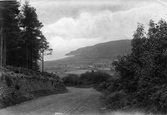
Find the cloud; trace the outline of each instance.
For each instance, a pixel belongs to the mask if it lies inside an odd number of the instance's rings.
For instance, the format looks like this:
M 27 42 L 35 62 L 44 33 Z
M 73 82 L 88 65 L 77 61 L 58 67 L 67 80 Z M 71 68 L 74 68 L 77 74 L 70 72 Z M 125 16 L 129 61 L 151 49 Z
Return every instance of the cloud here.
M 82 12 L 77 19 L 66 17 L 62 18 L 54 23 L 44 27 L 43 31 L 48 37 L 53 36 L 59 36 L 64 39 L 78 39 L 83 38 L 88 39 L 101 38 L 114 39 L 131 38 L 137 26 L 137 22 L 144 23 L 142 24 L 146 24 L 148 23 L 150 19 L 152 19 L 156 21 L 160 20 L 161 18 L 165 18 L 165 17 L 167 10 L 166 8 L 156 4 L 151 4 L 153 5 L 138 8 L 134 8 L 130 10 L 124 11 L 114 12 L 114 13 L 108 10 L 107 10 L 94 14 L 90 12 Z
M 137 27 L 137 22 L 144 23 L 142 24 L 147 25 L 150 19 L 152 19 L 156 21 L 160 20 L 162 18 L 166 19 L 166 14 L 167 10 L 166 7 L 159 4 L 150 4 L 150 5 L 142 7 L 133 8 L 129 10 L 116 12 L 112 12 L 109 10 L 102 11 L 97 13 L 87 12 L 86 11 L 81 13 L 80 14 L 77 18 L 68 17 L 64 17 L 60 19 L 54 23 L 46 26 L 42 30 L 48 39 L 52 48 L 54 49 L 53 55 L 50 57 L 45 58 L 48 59 L 55 59 L 63 57 L 64 55 L 65 54 L 69 52 L 78 48 L 90 45 L 93 45 L 97 43 L 115 40 L 124 39 L 131 39 L 134 32 Z
M 37 10 L 40 20 L 45 24 L 49 24 L 53 23 L 58 20 L 64 17 L 71 17 L 75 19 L 76 18 L 81 14 L 79 13 L 86 12 L 97 13 L 103 11 L 108 10 L 112 12 L 115 12 L 128 10 L 132 8 L 137 7 L 147 6 L 148 4 L 152 4 L 151 0 L 146 0 L 148 1 L 143 0 L 137 1 L 139 0 L 48 0 L 30 0 L 30 4 L 32 4 Z M 50 17 L 49 19 L 47 18 Z
M 43 21 L 44 27 L 42 30 L 44 34 L 50 43 L 50 44 L 53 49 L 53 55 L 46 58 L 51 59 L 59 58 L 63 56 L 67 53 L 78 48 L 90 45 L 93 45 L 97 43 L 115 40 L 124 39 L 131 39 L 134 32 L 137 27 L 137 23 L 139 22 L 147 25 L 150 19 L 157 21 L 162 18 L 166 19 L 166 15 L 167 11 L 166 5 L 162 4 L 162 2 L 157 2 L 154 0 L 113 0 L 102 0 L 104 1 L 98 0 L 48 0 L 34 0 L 30 0 L 30 3 L 37 9 L 37 13 L 39 17 L 40 21 Z M 163 0 L 156 0 L 159 1 L 165 1 Z

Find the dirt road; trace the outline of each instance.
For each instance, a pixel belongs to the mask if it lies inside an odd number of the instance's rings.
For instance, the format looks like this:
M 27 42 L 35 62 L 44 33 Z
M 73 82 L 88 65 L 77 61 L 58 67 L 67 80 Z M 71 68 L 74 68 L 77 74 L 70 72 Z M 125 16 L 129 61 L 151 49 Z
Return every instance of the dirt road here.
M 69 87 L 68 90 L 69 90 L 67 93 L 54 95 L 43 97 L 33 100 L 17 105 L 0 110 L 0 115 L 100 115 L 101 113 L 99 112 L 100 106 L 99 98 L 101 94 L 93 89 L 91 88 L 75 88 Z

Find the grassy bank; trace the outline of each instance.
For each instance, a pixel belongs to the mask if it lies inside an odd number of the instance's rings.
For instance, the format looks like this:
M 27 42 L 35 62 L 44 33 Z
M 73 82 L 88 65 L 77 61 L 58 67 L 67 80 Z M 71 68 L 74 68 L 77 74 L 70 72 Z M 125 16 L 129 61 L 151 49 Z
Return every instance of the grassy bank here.
M 30 70 L 23 68 L 7 67 L 5 68 L 1 68 L 0 71 L 1 72 L 0 79 L 0 106 L 1 108 L 13 105 L 29 100 L 40 97 L 41 96 L 45 96 L 53 94 L 62 93 L 67 91 L 66 87 L 65 86 L 59 77 L 54 74 L 47 73 L 43 73 Z

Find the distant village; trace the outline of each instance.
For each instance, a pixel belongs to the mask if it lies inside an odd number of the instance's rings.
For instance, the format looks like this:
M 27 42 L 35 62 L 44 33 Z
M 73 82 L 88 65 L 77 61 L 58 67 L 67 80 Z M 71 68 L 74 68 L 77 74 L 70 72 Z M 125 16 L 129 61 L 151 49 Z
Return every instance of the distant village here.
M 57 64 L 52 67 L 53 66 L 47 67 L 45 67 L 45 71 L 57 74 L 59 75 L 60 74 L 61 76 L 67 74 L 77 74 L 79 75 L 88 71 L 101 71 L 106 72 L 112 74 L 113 74 L 114 68 L 114 66 L 112 64 L 113 61 L 104 61 L 102 62 L 96 62 L 89 64 L 91 63 L 87 64 Z

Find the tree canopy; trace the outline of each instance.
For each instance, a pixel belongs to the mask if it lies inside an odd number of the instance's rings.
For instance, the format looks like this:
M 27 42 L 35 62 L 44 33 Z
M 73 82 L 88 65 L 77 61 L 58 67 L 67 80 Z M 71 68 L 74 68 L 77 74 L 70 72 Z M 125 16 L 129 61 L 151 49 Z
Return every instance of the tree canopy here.
M 138 23 L 138 27 L 134 33 L 132 43 L 131 42 L 132 48 L 132 53 L 128 55 L 125 55 L 119 58 L 118 61 L 113 63 L 115 66 L 115 70 L 119 73 L 119 77 L 115 83 L 115 89 L 118 91 L 122 91 L 126 93 L 131 99 L 131 104 L 137 103 L 137 105 L 148 107 L 154 111 L 166 111 L 167 107 L 167 83 L 167 30 L 167 23 L 165 20 L 161 20 L 157 23 L 156 23 L 152 20 L 150 20 L 149 24 L 149 28 L 147 33 L 145 32 L 144 25 Z
M 5 65 L 10 65 L 18 67 L 25 67 L 29 69 L 37 70 L 39 69 L 38 65 L 38 61 L 41 60 L 41 53 L 48 49 L 49 49 L 49 44 L 46 39 L 41 30 L 42 26 L 43 27 L 42 23 L 38 20 L 38 16 L 34 7 L 30 6 L 29 2 L 27 0 L 22 7 L 21 5 L 20 7 L 20 3 L 16 1 L 3 1 L 5 2 L 0 2 L 0 9 L 2 13 L 1 17 L 3 22 L 3 39 L 4 43 L 3 49 L 4 57 Z

